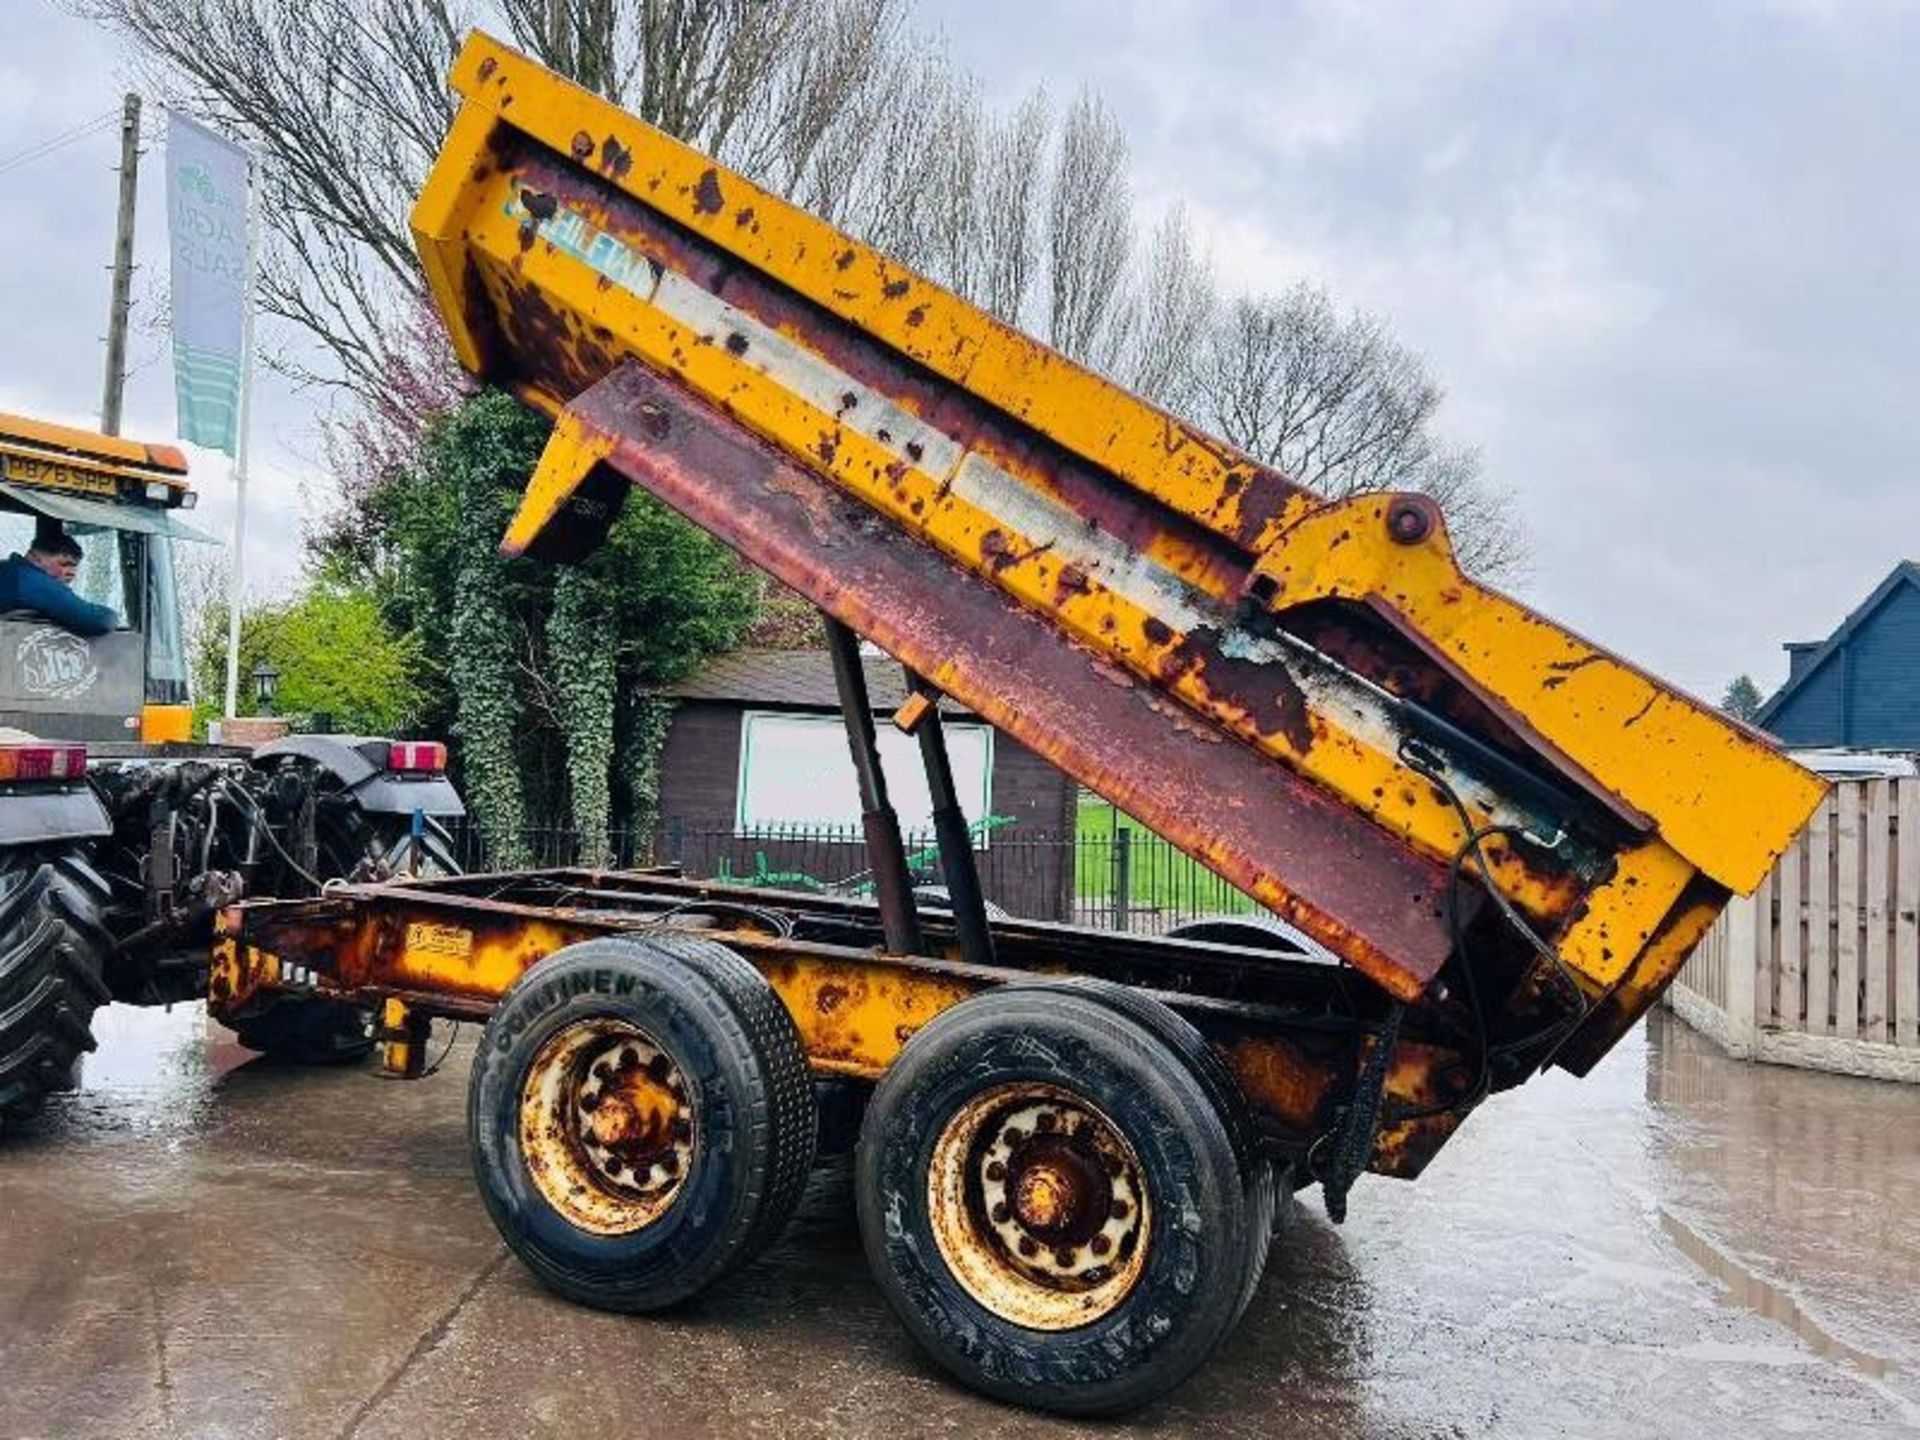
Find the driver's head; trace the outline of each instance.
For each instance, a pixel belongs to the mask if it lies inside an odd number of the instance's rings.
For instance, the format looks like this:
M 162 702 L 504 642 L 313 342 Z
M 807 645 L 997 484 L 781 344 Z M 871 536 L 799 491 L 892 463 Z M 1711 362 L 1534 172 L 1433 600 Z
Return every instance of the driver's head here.
M 71 585 L 83 554 L 81 546 L 56 523 L 51 524 L 44 523 L 37 527 L 34 539 L 26 554 L 29 563 L 63 584 Z

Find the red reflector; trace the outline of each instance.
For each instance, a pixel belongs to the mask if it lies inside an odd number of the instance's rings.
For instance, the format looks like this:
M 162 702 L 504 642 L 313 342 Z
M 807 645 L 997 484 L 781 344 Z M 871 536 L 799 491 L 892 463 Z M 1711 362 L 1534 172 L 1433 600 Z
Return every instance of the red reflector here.
M 411 772 L 443 772 L 447 762 L 447 749 L 443 743 L 430 741 L 393 742 L 389 748 L 388 767 L 392 771 Z
M 87 766 L 87 751 L 83 745 L 62 745 L 24 744 L 0 746 L 0 782 L 17 781 L 72 780 L 84 777 Z

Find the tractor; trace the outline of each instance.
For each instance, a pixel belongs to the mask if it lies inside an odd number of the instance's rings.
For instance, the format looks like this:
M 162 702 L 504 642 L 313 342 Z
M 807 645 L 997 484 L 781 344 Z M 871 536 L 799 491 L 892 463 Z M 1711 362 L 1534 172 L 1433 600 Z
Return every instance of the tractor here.
M 176 545 L 210 540 L 181 517 L 196 504 L 180 450 L 0 413 L 0 558 L 28 552 L 49 535 L 71 539 L 83 553 L 70 582 L 76 596 L 113 612 L 114 629 L 87 636 L 35 609 L 0 612 L 0 1123 L 32 1112 L 49 1092 L 72 1086 L 81 1056 L 95 1047 L 91 1019 L 103 1003 L 169 1004 L 205 995 L 214 915 L 240 898 L 317 896 L 330 882 L 457 872 L 449 826 L 464 814 L 439 742 L 296 733 L 256 747 L 192 741 L 189 671 L 174 561 Z M 347 1061 L 368 1053 L 375 1041 L 365 1010 L 289 993 L 230 1019 L 244 1046 L 297 1062 Z

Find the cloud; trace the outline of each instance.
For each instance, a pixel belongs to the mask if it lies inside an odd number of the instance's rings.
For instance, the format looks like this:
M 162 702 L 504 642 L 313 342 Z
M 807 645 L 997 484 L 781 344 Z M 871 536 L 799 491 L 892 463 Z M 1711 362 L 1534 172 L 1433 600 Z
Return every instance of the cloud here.
M 1705 694 L 1747 669 L 1766 687 L 1785 675 L 1779 642 L 1825 634 L 1902 555 L 1920 550 L 1920 445 L 1908 415 L 1919 369 L 1920 193 L 1909 179 L 1920 105 L 1909 58 L 1920 49 L 1920 11 L 1871 1 L 1633 6 L 1446 0 L 1415 6 L 1251 0 L 923 0 L 922 11 L 995 95 L 1012 97 L 1041 82 L 1059 99 L 1090 83 L 1120 112 L 1137 154 L 1136 188 L 1148 213 L 1182 201 L 1231 284 L 1273 289 L 1303 278 L 1327 283 L 1340 301 L 1383 313 L 1451 389 L 1443 420 L 1452 438 L 1481 446 L 1492 481 L 1515 494 L 1538 552 L 1527 597 L 1567 623 Z M 105 131 L 14 174 L 0 222 L 15 339 L 0 404 L 83 422 L 98 398 L 113 193 L 113 135 Z M 0 130 L 7 153 L 115 107 L 124 79 L 110 43 L 80 21 L 48 8 L 14 16 L 0 57 Z M 314 398 L 267 378 L 259 407 L 256 569 L 287 578 L 297 564 L 301 489 L 324 481 L 313 430 Z M 150 331 L 134 348 L 150 360 L 129 382 L 128 431 L 165 438 L 174 423 L 164 347 Z M 141 197 L 138 294 L 150 301 L 165 252 L 158 166 L 149 164 Z M 200 465 L 208 521 L 229 503 L 223 468 Z
M 1470 3 L 1430 5 L 1138 3 L 1091 27 L 1084 6 L 933 0 L 957 54 L 1006 96 L 1042 80 L 1056 93 L 1092 82 L 1119 108 L 1136 152 L 1138 193 L 1154 208 L 1182 200 L 1230 284 L 1273 289 L 1306 277 L 1329 285 L 1338 300 L 1383 313 L 1451 389 L 1443 425 L 1483 450 L 1491 479 L 1517 496 L 1538 554 L 1527 598 L 1566 622 L 1703 694 L 1747 669 L 1766 687 L 1785 677 L 1779 642 L 1824 634 L 1920 539 L 1920 444 L 1907 417 L 1920 363 L 1912 316 L 1920 312 L 1920 194 L 1909 182 L 1920 95 L 1909 79 L 1920 16 L 1894 5 L 1618 6 Z
M 0 408 L 64 424 L 97 427 L 103 377 L 119 146 L 117 122 L 3 176 L 10 199 L 0 210 L 0 257 L 4 257 L 9 337 L 0 355 Z M 87 23 L 44 6 L 21 15 L 9 5 L 0 72 L 0 160 L 117 109 L 130 78 L 111 42 Z M 303 493 L 325 482 L 313 435 L 315 399 L 263 370 L 257 379 L 252 476 L 249 487 L 248 592 L 272 595 L 288 588 L 299 574 Z M 162 302 L 167 254 L 162 154 L 163 112 L 149 104 L 142 118 L 145 143 L 136 216 L 136 269 L 123 431 L 143 439 L 173 442 L 175 422 L 169 344 L 154 322 Z M 192 523 L 223 537 L 229 535 L 234 494 L 226 456 L 189 448 L 191 475 L 202 498 Z

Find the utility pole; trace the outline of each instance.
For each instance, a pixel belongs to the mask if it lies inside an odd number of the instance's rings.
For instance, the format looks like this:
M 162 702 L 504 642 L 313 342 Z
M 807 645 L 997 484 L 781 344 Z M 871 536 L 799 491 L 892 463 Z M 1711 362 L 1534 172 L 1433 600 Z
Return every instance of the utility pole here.
M 110 436 L 119 434 L 126 372 L 126 348 L 133 263 L 134 231 L 138 177 L 141 100 L 138 94 L 128 93 L 123 96 L 118 209 L 113 266 L 112 293 L 107 340 L 107 362 L 101 409 L 101 430 Z

